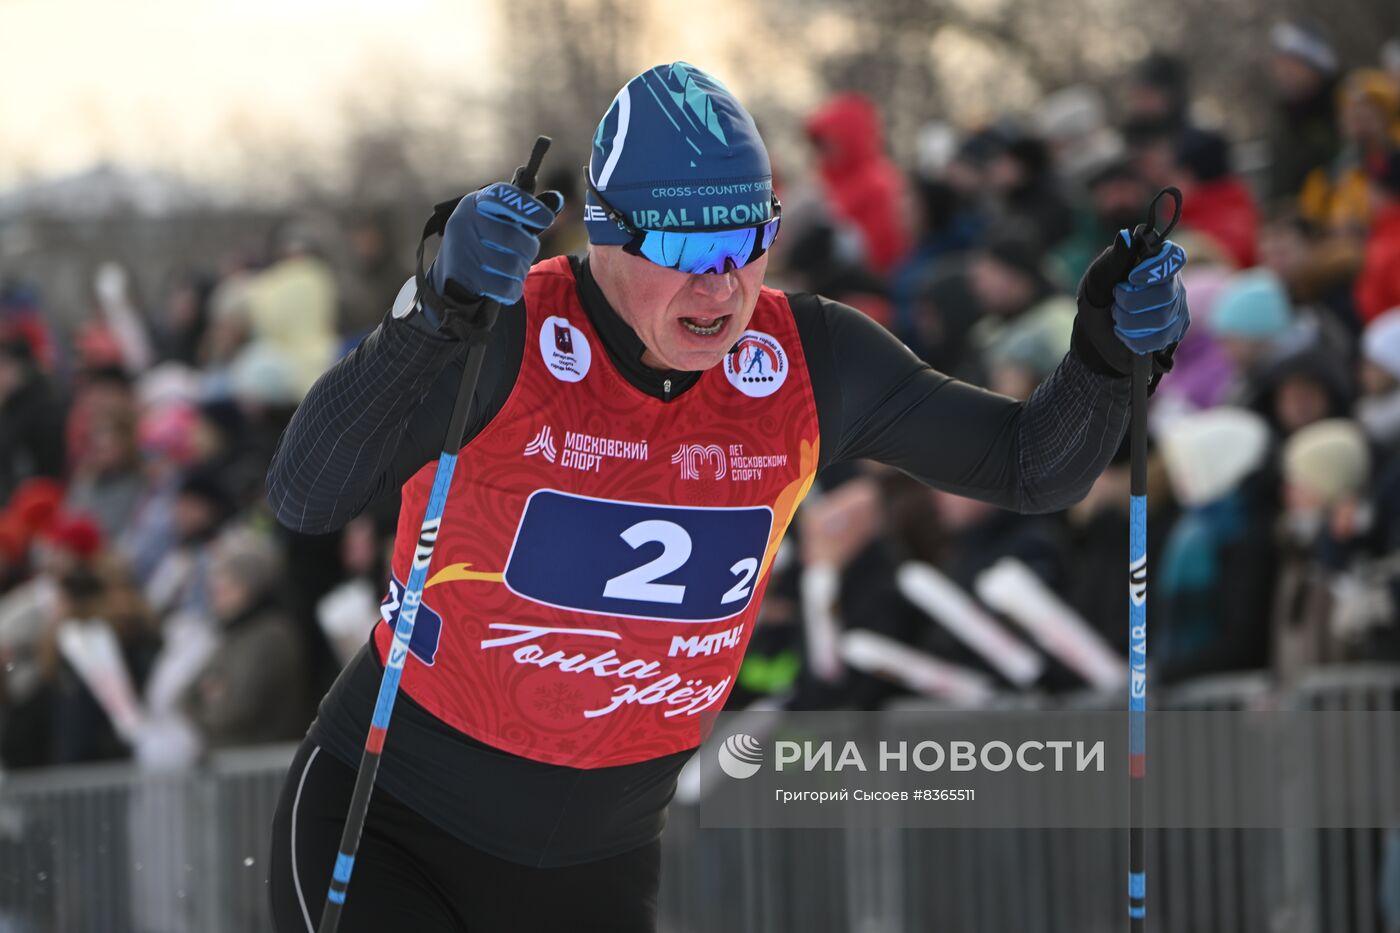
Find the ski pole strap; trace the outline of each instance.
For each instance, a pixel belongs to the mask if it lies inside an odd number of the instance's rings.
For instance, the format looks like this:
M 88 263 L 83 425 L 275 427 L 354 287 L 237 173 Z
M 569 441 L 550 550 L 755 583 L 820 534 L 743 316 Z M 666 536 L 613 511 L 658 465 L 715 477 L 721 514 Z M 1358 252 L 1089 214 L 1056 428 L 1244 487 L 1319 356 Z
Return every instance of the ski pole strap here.
M 469 295 L 468 300 L 437 294 L 428 281 L 423 265 L 424 247 L 429 237 L 443 235 L 447 221 L 461 200 L 461 196 L 435 205 L 432 213 L 425 224 L 417 249 L 415 277 L 418 301 L 428 314 L 429 320 L 446 328 L 470 345 L 488 343 L 499 309 L 498 303 L 483 297 Z
M 1154 248 L 1167 238 L 1177 225 L 1180 220 L 1183 206 L 1183 198 L 1179 189 L 1174 186 L 1167 186 L 1160 190 L 1150 203 L 1148 211 L 1151 228 L 1151 244 Z M 1170 198 L 1173 203 L 1173 212 L 1165 227 L 1158 229 L 1159 219 L 1159 213 L 1158 206 L 1164 198 Z
M 1175 228 L 1180 219 L 1183 205 L 1183 199 L 1180 190 L 1173 186 L 1167 186 L 1160 190 L 1150 203 L 1148 210 L 1148 220 L 1134 229 L 1131 238 L 1135 263 L 1146 259 L 1156 252 L 1163 242 Z M 1159 204 L 1165 199 L 1171 199 L 1173 211 L 1165 226 L 1159 229 Z

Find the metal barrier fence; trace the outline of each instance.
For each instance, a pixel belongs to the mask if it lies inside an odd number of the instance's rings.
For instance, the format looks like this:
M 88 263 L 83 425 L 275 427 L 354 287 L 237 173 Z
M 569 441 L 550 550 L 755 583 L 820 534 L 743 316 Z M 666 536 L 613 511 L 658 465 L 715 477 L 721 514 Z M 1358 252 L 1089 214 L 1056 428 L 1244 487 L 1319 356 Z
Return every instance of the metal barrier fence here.
M 695 809 L 673 804 L 664 841 L 661 910 L 664 933 L 905 933 L 1116 933 L 1123 929 L 1126 833 L 1096 830 L 720 830 L 700 828 Z M 292 747 L 275 747 L 222 754 L 191 774 L 153 775 L 125 766 L 95 766 L 10 776 L 0 786 L 0 933 L 250 933 L 268 930 L 265 877 L 271 817 Z M 1149 930 L 1169 933 L 1400 933 L 1400 833 L 1366 830 L 1213 830 L 1158 830 L 1149 834 Z M 1205 680 L 1154 698 L 1158 709 L 1243 709 L 1268 704 L 1302 710 L 1396 709 L 1400 693 L 1400 667 L 1357 667 L 1320 670 L 1286 694 L 1273 691 L 1262 677 L 1234 677 Z M 1324 768 L 1367 769 L 1387 760 L 1400 735 L 1328 735 Z M 1072 697 L 1063 707 L 1088 709 L 1117 707 L 1118 697 Z
M 66 768 L 8 777 L 0 787 L 0 933 L 211 933 L 271 930 L 266 908 L 265 872 L 272 813 L 294 746 L 277 746 L 215 756 L 209 766 L 193 773 L 151 774 L 124 765 Z

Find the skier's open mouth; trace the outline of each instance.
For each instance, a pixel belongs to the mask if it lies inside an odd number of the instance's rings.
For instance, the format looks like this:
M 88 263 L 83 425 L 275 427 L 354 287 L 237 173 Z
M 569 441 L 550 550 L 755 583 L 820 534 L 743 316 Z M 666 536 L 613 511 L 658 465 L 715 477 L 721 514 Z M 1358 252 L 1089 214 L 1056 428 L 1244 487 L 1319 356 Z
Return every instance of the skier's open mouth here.
M 719 333 L 724 327 L 729 319 L 729 314 L 717 317 L 684 317 L 679 320 L 688 331 L 699 336 L 713 336 Z

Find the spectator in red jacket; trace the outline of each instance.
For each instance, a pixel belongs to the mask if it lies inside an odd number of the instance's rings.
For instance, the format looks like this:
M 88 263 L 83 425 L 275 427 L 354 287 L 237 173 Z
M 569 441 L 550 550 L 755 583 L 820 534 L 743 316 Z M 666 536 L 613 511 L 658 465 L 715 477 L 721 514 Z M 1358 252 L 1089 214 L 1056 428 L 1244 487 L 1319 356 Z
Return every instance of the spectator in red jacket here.
M 818 152 L 820 174 L 834 213 L 858 228 L 865 239 L 867 265 L 877 274 L 884 275 L 908 252 L 911 242 L 907 222 L 902 213 L 905 183 L 903 175 L 886 153 L 880 117 L 874 104 L 862 95 L 851 92 L 836 95 L 807 118 L 805 130 Z
M 1363 322 L 1369 322 L 1390 308 L 1400 306 L 1400 150 L 1392 152 L 1371 171 L 1372 223 L 1367 237 L 1363 267 L 1356 283 L 1354 295 L 1357 311 Z
M 1243 181 L 1232 172 L 1228 141 L 1221 133 L 1192 127 L 1181 134 L 1176 145 L 1175 159 L 1184 198 L 1181 225 L 1205 234 L 1217 242 L 1239 269 L 1255 265 L 1259 226 L 1259 216 L 1253 195 Z

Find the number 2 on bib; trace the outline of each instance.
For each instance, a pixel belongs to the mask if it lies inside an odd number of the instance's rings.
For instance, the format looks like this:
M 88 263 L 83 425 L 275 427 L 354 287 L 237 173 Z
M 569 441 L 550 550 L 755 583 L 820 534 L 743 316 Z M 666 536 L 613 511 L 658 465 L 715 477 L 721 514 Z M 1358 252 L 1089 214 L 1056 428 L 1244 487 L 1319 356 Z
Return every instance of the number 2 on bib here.
M 504 575 L 506 585 L 521 597 L 555 607 L 590 613 L 681 622 L 709 622 L 742 613 L 752 597 L 753 585 L 771 531 L 772 513 L 768 507 L 706 508 L 677 507 L 592 498 L 540 489 L 527 500 Z

